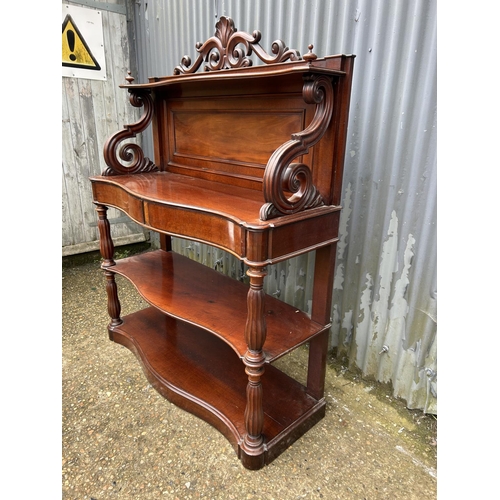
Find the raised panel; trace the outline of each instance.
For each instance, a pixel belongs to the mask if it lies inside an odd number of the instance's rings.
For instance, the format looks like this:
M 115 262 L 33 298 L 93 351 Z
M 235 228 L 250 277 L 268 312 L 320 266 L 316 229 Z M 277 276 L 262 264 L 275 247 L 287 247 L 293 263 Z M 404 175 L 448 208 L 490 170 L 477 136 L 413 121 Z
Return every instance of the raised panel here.
M 291 112 L 287 113 L 271 111 L 257 111 L 250 113 L 239 110 L 223 111 L 194 110 L 173 112 L 173 121 L 175 133 L 174 140 L 174 159 L 180 155 L 210 161 L 236 161 L 240 162 L 243 154 L 246 164 L 254 164 L 265 167 L 269 158 L 278 147 L 289 139 L 292 134 L 302 129 L 303 116 L 301 112 Z M 229 171 L 235 163 L 228 163 L 226 167 Z
M 245 96 L 222 98 L 217 97 L 200 99 L 194 98 L 182 100 L 172 99 L 167 104 L 168 139 L 167 150 L 163 156 L 167 159 L 168 170 L 181 173 L 185 171 L 192 175 L 260 190 L 265 167 L 273 152 L 284 143 L 290 140 L 292 135 L 304 129 L 312 115 L 312 108 L 304 102 L 301 94 L 292 94 L 285 97 L 272 95 L 260 96 L 256 99 Z

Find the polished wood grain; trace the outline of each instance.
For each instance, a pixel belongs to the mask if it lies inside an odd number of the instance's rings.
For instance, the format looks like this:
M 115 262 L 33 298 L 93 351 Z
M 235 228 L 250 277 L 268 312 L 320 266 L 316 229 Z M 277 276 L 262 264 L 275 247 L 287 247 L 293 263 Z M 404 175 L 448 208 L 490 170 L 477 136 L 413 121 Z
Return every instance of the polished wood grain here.
M 254 52 L 265 64 L 273 64 L 289 60 L 297 60 L 301 58 L 299 52 L 286 46 L 282 40 L 275 40 L 272 45 L 272 55 L 265 51 L 259 43 L 261 36 L 260 31 L 256 30 L 251 34 L 237 30 L 232 19 L 222 15 L 216 25 L 215 34 L 203 43 L 198 43 L 196 47 L 198 54 L 196 61 L 191 65 L 191 60 L 189 56 L 184 56 L 180 65 L 174 69 L 174 74 L 179 75 L 193 73 L 199 69 L 203 61 L 209 61 L 204 67 L 204 71 L 217 71 L 223 69 L 247 67 L 252 65 L 252 61 L 248 56 Z
M 292 135 L 290 140 L 275 150 L 269 159 L 264 173 L 263 184 L 263 192 L 266 204 L 261 207 L 260 218 L 265 220 L 287 214 L 292 214 L 311 208 L 324 205 L 324 200 L 313 182 L 313 174 L 309 166 L 304 163 L 294 161 L 299 157 L 306 154 L 323 136 L 330 122 L 333 106 L 333 89 L 331 79 L 323 75 L 306 76 L 303 88 L 303 96 L 306 103 L 317 103 L 315 115 L 307 128 Z
M 336 240 L 338 235 L 338 218 L 341 207 L 331 205 L 305 211 L 286 217 L 263 221 L 258 217 L 263 200 L 261 192 L 189 176 L 164 172 L 149 174 L 124 175 L 92 178 L 94 198 L 102 203 L 122 210 L 135 221 L 154 230 L 185 238 L 195 239 L 224 249 L 248 263 L 262 261 L 271 264 L 317 248 Z M 316 219 L 317 224 L 310 224 Z
M 107 215 L 108 207 L 99 204 L 95 207 L 98 214 L 98 227 L 100 235 L 100 249 L 103 260 L 101 265 L 104 270 L 106 279 L 107 306 L 108 314 L 111 320 L 109 326 L 113 327 L 123 323 L 120 316 L 121 310 L 121 305 L 118 296 L 118 291 L 114 273 L 108 270 L 115 266 L 114 255 L 114 245 L 111 237 L 110 224 Z
M 264 418 L 262 377 L 265 371 L 264 366 L 266 359 L 263 349 L 267 334 L 265 294 L 263 290 L 263 283 L 267 272 L 266 268 L 261 266 L 248 269 L 247 274 L 250 279 L 250 287 L 247 293 L 247 315 L 245 329 L 245 340 L 248 347 L 243 360 L 246 367 L 245 372 L 249 378 L 246 391 L 247 401 L 244 415 L 246 432 L 242 445 L 241 445 L 247 456 L 262 456 L 265 450 L 264 445 L 263 426 Z
M 262 420 L 259 424 L 262 428 L 262 438 L 265 445 L 263 452 L 255 459 L 239 449 L 247 432 L 245 418 L 247 379 L 241 361 L 225 343 L 190 324 L 176 320 L 152 307 L 124 317 L 121 325 L 109 328 L 109 335 L 112 340 L 127 347 L 137 356 L 150 383 L 165 397 L 177 405 L 207 421 L 227 437 L 240 456 L 245 456 L 244 465 L 250 468 L 258 468 L 272 460 L 324 414 L 324 400 L 318 401 L 309 395 L 303 386 L 273 366 L 268 364 L 262 376 L 262 385 L 265 389 L 262 400 Z
M 103 149 L 107 170 L 90 179 L 97 211 L 110 320 L 108 327 L 110 338 L 134 351 L 153 386 L 172 402 L 208 421 L 230 440 L 245 468 L 258 469 L 269 463 L 325 415 L 324 388 L 341 195 L 354 55 L 317 57 L 311 44 L 303 57 L 277 39 L 268 53 L 260 44 L 260 32 L 238 32 L 232 20 L 223 16 L 217 23 L 214 36 L 196 46 L 197 56 L 194 62 L 185 56 L 170 77 L 151 77 L 147 83 L 135 84 L 130 73 L 126 79 L 131 105 L 142 109 L 141 119 L 110 136 Z M 311 251 L 316 251 L 311 316 L 263 293 L 267 266 Z M 115 261 L 114 248 L 106 213 L 108 207 L 116 207 L 142 226 L 160 233 L 160 250 Z M 172 252 L 172 235 L 224 248 L 247 265 L 248 286 Z M 308 341 L 310 347 L 306 387 L 277 370 L 271 362 Z M 116 274 L 128 278 L 151 307 L 122 318 Z M 148 159 L 134 138 L 151 125 L 155 161 Z M 252 67 L 252 52 L 265 64 Z
M 242 97 L 237 99 L 193 99 L 186 102 L 173 101 L 169 104 L 170 128 L 171 133 L 169 137 L 171 154 L 170 167 L 173 161 L 180 165 L 212 169 L 234 175 L 251 176 L 262 179 L 264 169 L 270 157 L 276 149 L 289 139 L 292 134 L 305 128 L 305 112 L 304 105 L 299 95 L 295 100 L 296 105 L 287 98 L 276 96 L 257 100 Z M 193 141 L 193 137 L 198 137 L 198 141 Z M 262 134 L 262 130 L 267 130 L 266 134 Z M 241 151 L 247 152 L 242 156 Z
M 343 161 L 350 86 L 341 85 L 345 73 L 334 70 L 336 59 L 315 60 L 304 64 L 302 61 L 290 62 L 285 73 L 290 73 L 294 77 L 288 80 L 271 64 L 250 82 L 240 81 L 242 68 L 229 72 L 233 78 L 232 82 L 224 80 L 223 85 L 217 80 L 194 86 L 190 74 L 174 80 L 162 80 L 160 85 L 127 85 L 135 105 L 144 105 L 145 109 L 142 119 L 134 126 L 113 135 L 105 146 L 105 159 L 109 167 L 103 175 L 124 175 L 155 169 L 261 191 L 263 199 L 258 217 L 262 221 L 332 203 L 332 179 L 336 180 L 336 190 L 340 189 L 339 173 L 332 175 L 332 159 Z M 139 130 L 143 130 L 151 120 L 153 124 L 156 164 L 148 163 L 140 147 L 133 143 L 118 149 L 119 143 Z M 350 72 L 353 66 L 348 56 L 335 56 Z M 301 79 L 292 69 L 292 65 L 302 69 Z M 219 87 L 233 89 L 224 96 Z M 123 160 L 129 160 L 132 165 L 125 165 Z M 324 135 L 328 140 L 320 142 Z
M 303 130 L 307 112 L 299 107 L 295 109 L 279 109 L 276 100 L 263 99 L 261 103 L 247 102 L 245 107 L 240 101 L 233 107 L 231 100 L 221 101 L 212 102 L 213 109 L 184 109 L 175 112 L 169 106 L 171 122 L 167 156 L 167 171 L 179 173 L 227 184 L 262 191 L 262 180 L 267 161 L 273 152 L 297 130 Z M 193 135 L 199 139 L 195 143 L 192 139 Z M 262 130 L 269 131 L 263 137 Z M 246 151 L 245 157 L 241 156 L 242 151 Z M 198 104 L 189 101 L 188 105 Z
M 312 318 L 316 321 L 331 321 L 333 286 L 333 272 L 325 272 L 325 269 L 332 270 L 335 268 L 335 262 L 337 243 L 334 242 L 329 245 L 322 247 L 316 251 L 314 272 L 314 282 L 312 306 Z M 309 346 L 309 353 L 307 386 L 308 392 L 316 398 L 321 398 L 324 392 L 324 388 L 326 371 L 326 362 L 328 347 L 328 334 L 324 332 L 311 340 Z
M 103 259 L 102 267 L 109 267 L 115 264 L 113 257 L 114 255 L 114 246 L 110 231 L 110 224 L 107 215 L 108 206 L 97 204 L 96 209 L 98 216 L 98 228 L 100 235 L 100 252 Z
M 158 170 L 157 166 L 148 158 L 144 154 L 142 149 L 138 144 L 131 142 L 125 145 L 121 145 L 122 141 L 135 138 L 140 133 L 144 131 L 150 123 L 153 115 L 153 101 L 149 90 L 130 90 L 130 101 L 133 106 L 138 107 L 144 107 L 143 114 L 138 122 L 125 126 L 123 130 L 115 134 L 108 139 L 104 147 L 104 158 L 108 167 L 103 174 L 105 176 L 111 175 L 128 174 L 143 172 L 152 172 Z
M 248 347 L 245 335 L 247 319 L 247 297 L 249 290 L 248 286 L 176 253 L 158 250 L 139 255 L 117 260 L 112 272 L 122 275 L 132 282 L 145 300 L 168 315 L 189 322 L 218 336 L 234 349 L 237 356 L 243 359 Z M 329 321 L 323 324 L 312 321 L 305 313 L 271 296 L 264 294 L 264 318 L 267 325 L 267 336 L 264 346 L 265 362 L 270 363 L 330 327 Z

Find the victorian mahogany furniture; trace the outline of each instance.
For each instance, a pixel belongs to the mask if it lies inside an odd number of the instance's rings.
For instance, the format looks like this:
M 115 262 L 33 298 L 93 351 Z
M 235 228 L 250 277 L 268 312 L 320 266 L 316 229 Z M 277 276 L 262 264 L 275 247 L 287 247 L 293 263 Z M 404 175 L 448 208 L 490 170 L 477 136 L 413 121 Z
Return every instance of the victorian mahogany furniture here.
M 139 121 L 114 134 L 103 147 L 107 170 L 91 179 L 98 218 L 110 320 L 108 328 L 110 339 L 127 347 L 137 356 L 150 383 L 168 400 L 212 424 L 232 443 L 245 468 L 258 469 L 270 462 L 325 415 L 324 384 L 333 280 L 348 113 L 354 56 L 341 55 L 318 58 L 311 50 L 303 57 L 277 40 L 268 54 L 259 43 L 261 34 L 236 31 L 232 20 L 221 16 L 214 36 L 196 47 L 199 56 L 193 64 L 186 55 L 171 77 L 151 78 L 147 84 L 135 84 L 129 75 L 126 84 L 132 106 L 145 108 Z M 263 292 L 267 266 L 312 250 L 316 251 L 311 316 Z M 161 249 L 116 261 L 106 212 L 108 206 L 117 207 L 142 226 L 160 233 Z M 249 287 L 172 251 L 171 235 L 214 245 L 231 253 L 248 266 Z M 279 370 L 271 362 L 308 341 L 309 345 L 308 377 L 305 387 Z M 130 280 L 150 307 L 122 318 L 115 278 L 116 273 Z M 152 123 L 155 161 L 145 157 L 141 148 L 131 140 Z M 254 66 L 249 56 L 253 53 L 263 62 Z

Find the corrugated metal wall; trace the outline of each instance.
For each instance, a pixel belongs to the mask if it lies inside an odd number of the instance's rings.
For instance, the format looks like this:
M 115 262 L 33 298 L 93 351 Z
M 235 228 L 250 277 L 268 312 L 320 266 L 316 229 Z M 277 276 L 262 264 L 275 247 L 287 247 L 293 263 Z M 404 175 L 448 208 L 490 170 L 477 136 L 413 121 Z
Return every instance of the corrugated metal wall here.
M 238 30 L 250 32 L 258 28 L 262 33 L 261 45 L 269 51 L 274 40 L 279 39 L 304 54 L 310 42 L 319 56 L 341 53 L 356 54 L 343 190 L 343 209 L 334 288 L 332 343 L 347 366 L 360 368 L 365 376 L 392 383 L 394 395 L 405 399 L 409 407 L 437 414 L 436 213 L 436 1 L 412 0 L 329 0 L 222 1 L 140 0 L 135 3 L 139 82 L 150 76 L 171 75 L 183 55 L 195 56 L 195 44 L 213 35 L 217 18 L 221 15 L 232 17 Z M 272 267 L 266 282 L 267 291 L 305 310 L 309 311 L 314 253 Z M 244 273 L 240 263 L 220 250 L 189 242 L 177 241 L 175 249 L 239 279 Z

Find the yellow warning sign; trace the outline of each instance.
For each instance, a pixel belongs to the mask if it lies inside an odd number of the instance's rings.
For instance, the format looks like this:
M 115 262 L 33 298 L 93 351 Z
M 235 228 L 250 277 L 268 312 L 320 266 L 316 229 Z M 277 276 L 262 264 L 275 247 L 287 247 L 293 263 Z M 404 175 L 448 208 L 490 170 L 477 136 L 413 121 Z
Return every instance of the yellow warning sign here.
M 100 71 L 101 67 L 93 55 L 89 47 L 72 18 L 68 13 L 62 25 L 62 65 L 68 67 Z

